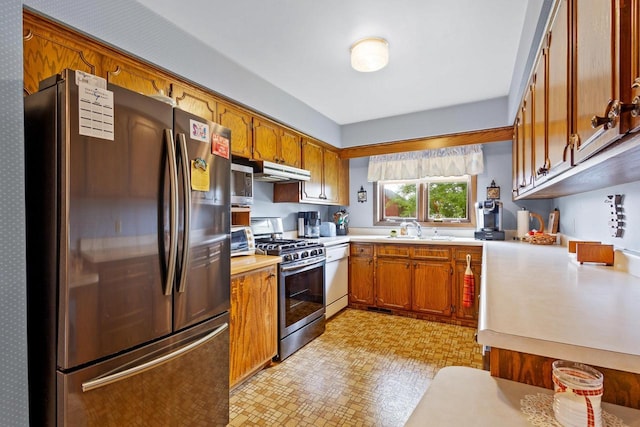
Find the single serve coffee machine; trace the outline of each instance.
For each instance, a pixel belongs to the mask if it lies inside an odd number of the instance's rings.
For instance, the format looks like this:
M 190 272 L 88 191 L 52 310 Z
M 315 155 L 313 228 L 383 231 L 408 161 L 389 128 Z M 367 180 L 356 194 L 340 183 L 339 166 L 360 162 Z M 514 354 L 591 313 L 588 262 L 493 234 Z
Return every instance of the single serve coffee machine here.
M 495 200 L 485 200 L 477 203 L 477 231 L 475 231 L 474 236 L 476 240 L 505 240 L 505 234 L 503 230 L 502 219 L 502 203 Z
M 298 212 L 298 237 L 303 238 L 320 238 L 320 213 L 317 211 L 308 211 L 306 212 Z

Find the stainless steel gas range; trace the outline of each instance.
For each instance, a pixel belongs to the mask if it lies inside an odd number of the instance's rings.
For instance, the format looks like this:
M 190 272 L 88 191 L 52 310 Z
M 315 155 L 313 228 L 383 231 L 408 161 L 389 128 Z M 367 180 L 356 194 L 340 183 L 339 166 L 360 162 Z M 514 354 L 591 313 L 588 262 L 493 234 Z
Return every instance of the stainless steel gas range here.
M 269 255 L 280 255 L 284 261 L 279 265 L 278 290 L 278 332 L 279 336 L 278 353 L 275 360 L 283 360 L 324 332 L 325 328 L 325 310 L 326 298 L 324 288 L 326 255 L 324 246 L 316 242 L 299 239 L 282 239 L 282 218 L 253 218 L 251 224 L 256 240 L 256 251 Z

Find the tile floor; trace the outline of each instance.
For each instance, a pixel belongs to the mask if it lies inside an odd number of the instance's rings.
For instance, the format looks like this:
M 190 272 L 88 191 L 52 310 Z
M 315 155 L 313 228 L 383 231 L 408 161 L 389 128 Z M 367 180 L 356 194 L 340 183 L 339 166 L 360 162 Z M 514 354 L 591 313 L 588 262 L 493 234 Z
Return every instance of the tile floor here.
M 438 370 L 444 366 L 458 365 L 482 368 L 481 347 L 473 341 L 475 329 L 347 308 L 327 322 L 326 332 L 282 362 L 265 369 L 231 392 L 229 426 L 403 426 Z

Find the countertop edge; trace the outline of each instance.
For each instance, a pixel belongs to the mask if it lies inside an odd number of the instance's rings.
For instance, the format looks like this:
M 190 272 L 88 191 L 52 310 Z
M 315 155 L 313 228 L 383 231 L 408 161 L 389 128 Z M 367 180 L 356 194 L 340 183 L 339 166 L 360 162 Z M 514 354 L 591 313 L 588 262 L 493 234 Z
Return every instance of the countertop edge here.
M 262 255 L 248 255 L 244 256 L 231 258 L 231 276 L 245 273 L 254 270 L 278 264 L 282 262 L 282 257 L 278 256 Z

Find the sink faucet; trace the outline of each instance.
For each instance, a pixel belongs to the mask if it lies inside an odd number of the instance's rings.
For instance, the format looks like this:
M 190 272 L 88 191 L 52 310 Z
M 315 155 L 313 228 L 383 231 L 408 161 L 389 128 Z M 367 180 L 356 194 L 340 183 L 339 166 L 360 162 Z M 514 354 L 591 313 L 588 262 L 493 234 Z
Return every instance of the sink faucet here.
M 416 230 L 416 233 L 418 238 L 422 237 L 422 228 L 420 224 L 416 221 L 415 220 L 411 223 L 415 226 Z

